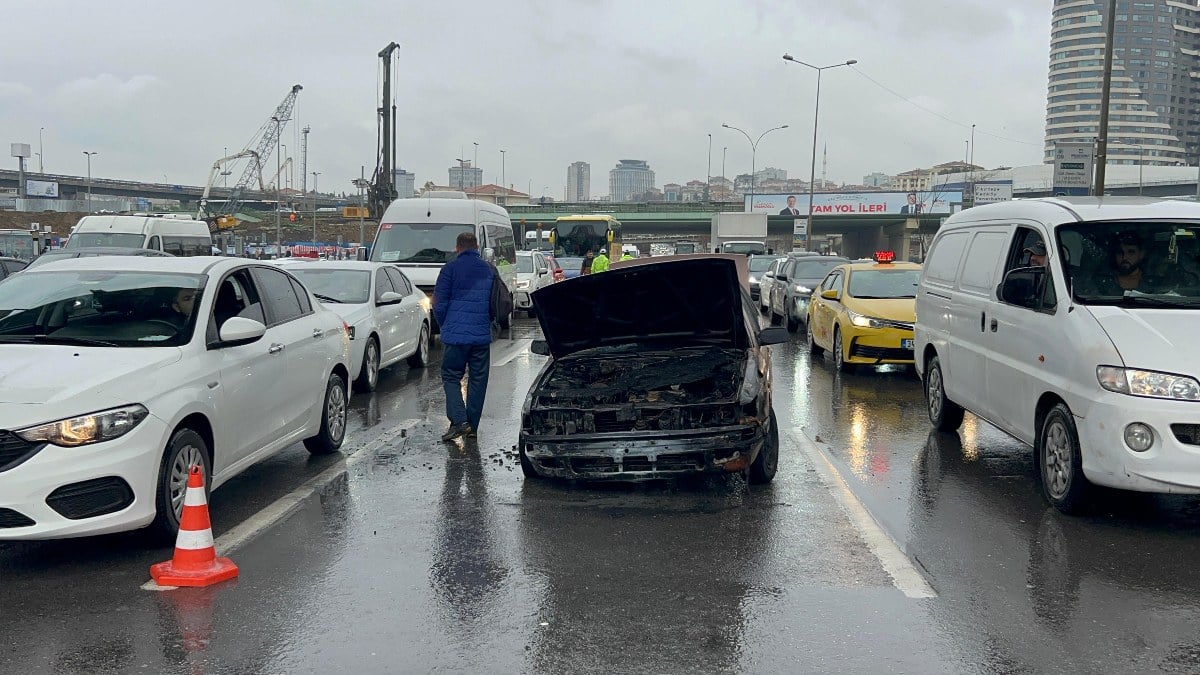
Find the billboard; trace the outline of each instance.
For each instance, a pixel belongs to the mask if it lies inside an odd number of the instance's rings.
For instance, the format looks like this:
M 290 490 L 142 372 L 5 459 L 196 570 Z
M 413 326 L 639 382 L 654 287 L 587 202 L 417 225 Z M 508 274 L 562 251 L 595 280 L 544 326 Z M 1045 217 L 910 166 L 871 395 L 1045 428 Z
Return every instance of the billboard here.
M 1053 181 L 1053 189 L 1056 194 L 1089 195 L 1093 179 L 1094 157 L 1094 147 L 1092 143 L 1074 143 L 1056 142 L 1054 150 Z
M 1012 182 L 1006 182 L 1004 183 L 976 183 L 973 188 L 974 190 L 974 205 L 980 205 L 1008 201 L 1012 200 Z
M 30 179 L 26 181 L 26 196 L 34 197 L 59 198 L 59 183 L 52 181 L 43 181 Z
M 950 214 L 960 210 L 963 199 L 962 191 L 889 192 L 818 193 L 813 196 L 813 214 L 823 216 L 854 216 L 887 214 L 904 215 L 925 213 L 940 214 Z M 756 194 L 743 198 L 746 212 L 765 213 L 772 215 L 808 215 L 808 194 Z M 789 198 L 794 198 L 791 205 L 789 209 Z

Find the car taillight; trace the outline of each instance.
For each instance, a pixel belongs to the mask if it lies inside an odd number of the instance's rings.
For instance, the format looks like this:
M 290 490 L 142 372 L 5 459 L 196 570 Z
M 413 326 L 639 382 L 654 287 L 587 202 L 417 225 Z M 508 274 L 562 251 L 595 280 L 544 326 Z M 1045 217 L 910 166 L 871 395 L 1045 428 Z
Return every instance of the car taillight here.
M 355 335 L 354 328 L 344 321 L 343 322 L 343 326 L 345 334 L 351 339 L 354 339 Z

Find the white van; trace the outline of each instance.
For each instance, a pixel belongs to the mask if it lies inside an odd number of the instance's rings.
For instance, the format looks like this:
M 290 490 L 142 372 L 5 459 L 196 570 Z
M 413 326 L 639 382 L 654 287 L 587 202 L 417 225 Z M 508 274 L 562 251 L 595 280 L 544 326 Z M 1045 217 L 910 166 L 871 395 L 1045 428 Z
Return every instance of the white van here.
M 212 239 L 208 223 L 171 215 L 139 215 L 91 215 L 83 217 L 73 229 L 64 248 L 98 247 L 141 248 L 161 251 L 178 256 L 212 256 Z
M 936 236 L 919 282 L 915 331 L 916 365 L 922 377 L 930 421 L 941 431 L 957 430 L 966 409 L 1034 448 L 1044 494 L 1053 505 L 1068 513 L 1084 507 L 1091 484 L 1148 492 L 1200 493 L 1200 349 L 1195 348 L 1200 320 L 1200 204 L 1139 198 L 1082 197 L 1020 200 L 972 208 L 949 217 Z
M 370 260 L 394 264 L 404 271 L 411 281 L 432 298 L 438 274 L 444 264 L 453 258 L 458 234 L 474 231 L 484 258 L 495 264 L 510 294 L 517 288 L 516 244 L 509 214 L 504 208 L 481 200 L 469 199 L 463 192 L 436 192 L 424 197 L 397 199 L 386 209 L 371 247 Z M 511 315 L 498 320 L 502 328 L 509 328 Z

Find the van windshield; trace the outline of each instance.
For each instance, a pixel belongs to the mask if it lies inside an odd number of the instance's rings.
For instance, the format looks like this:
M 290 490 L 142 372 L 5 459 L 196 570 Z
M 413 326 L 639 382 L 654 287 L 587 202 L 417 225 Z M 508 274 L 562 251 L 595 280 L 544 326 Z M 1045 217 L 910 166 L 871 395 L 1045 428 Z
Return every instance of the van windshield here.
M 1092 304 L 1163 308 L 1184 307 L 1200 307 L 1200 223 L 1190 223 L 1113 221 L 1107 222 L 1075 223 L 1057 230 L 1060 255 L 1075 301 L 1084 304 Z
M 64 248 L 98 247 L 143 248 L 145 243 L 145 236 L 136 233 L 102 232 L 84 232 L 74 234 L 70 236 Z
M 382 223 L 376 242 L 373 244 L 371 260 L 380 262 L 399 263 L 446 263 L 455 256 L 456 240 L 459 234 L 473 232 L 474 226 L 470 224 L 426 223 L 413 224 L 403 223 Z

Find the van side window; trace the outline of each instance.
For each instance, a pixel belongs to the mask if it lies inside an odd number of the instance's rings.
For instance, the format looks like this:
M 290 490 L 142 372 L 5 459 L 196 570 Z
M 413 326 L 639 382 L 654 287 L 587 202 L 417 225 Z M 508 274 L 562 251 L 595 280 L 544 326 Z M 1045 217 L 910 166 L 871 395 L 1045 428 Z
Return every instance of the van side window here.
M 1048 243 L 1041 233 L 1032 228 L 1020 226 L 1016 230 L 1010 245 L 1001 282 L 1003 284 L 1011 271 L 1018 269 L 1030 270 L 1032 268 L 1039 271 L 1035 276 L 1025 273 L 1025 277 L 1020 283 L 1027 287 L 1020 291 L 1020 299 L 1016 300 L 1011 296 L 1006 299 L 1002 293 L 1000 300 L 1033 310 L 1053 312 L 1056 307 L 1057 301 L 1051 269 L 1045 256 L 1048 251 Z
M 152 236 L 147 246 L 147 248 L 158 251 L 162 251 L 162 245 L 161 238 L 157 235 Z
M 970 238 L 969 232 L 951 232 L 937 240 L 925 264 L 925 275 L 930 279 L 947 283 L 953 283 L 966 245 Z
M 211 255 L 211 240 L 198 237 L 176 236 L 163 236 L 162 251 L 179 257 L 200 256 Z
M 515 239 L 511 228 L 492 224 L 484 224 L 488 245 L 495 251 L 496 261 L 498 265 L 504 262 L 511 265 L 516 265 L 516 252 Z
M 999 259 L 1004 253 L 1008 236 L 1005 232 L 986 231 L 977 233 L 971 243 L 964 262 L 960 283 L 961 288 L 986 294 L 994 298 L 995 282 L 993 278 Z

